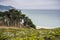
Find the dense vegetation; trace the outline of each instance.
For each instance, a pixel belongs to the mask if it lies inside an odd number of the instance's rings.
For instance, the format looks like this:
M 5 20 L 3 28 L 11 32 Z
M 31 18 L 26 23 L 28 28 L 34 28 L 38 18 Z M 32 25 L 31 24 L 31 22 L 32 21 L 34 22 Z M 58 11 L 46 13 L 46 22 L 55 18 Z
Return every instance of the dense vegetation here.
M 31 29 L 26 28 L 22 28 L 20 29 L 0 29 L 0 40 L 60 40 L 60 28 L 52 29 L 38 29 L 40 30 L 29 28 Z
M 55 29 L 34 29 L 35 28 L 35 26 L 29 17 L 26 16 L 25 14 L 22 14 L 22 12 L 18 10 L 12 9 L 8 11 L 0 12 L 0 26 L 5 26 L 5 27 L 8 26 L 9 27 L 9 29 L 6 28 L 0 28 L 0 40 L 60 40 L 60 28 L 55 28 Z M 14 27 L 17 27 L 15 30 L 14 28 L 11 29 L 10 27 L 11 26 L 11 27 L 14 26 Z M 19 28 L 20 26 L 21 28 Z M 18 29 L 17 28 L 18 28 Z
M 30 27 L 35 28 L 35 26 L 29 17 L 28 18 L 25 14 L 21 14 L 23 13 L 19 10 L 14 9 L 10 9 L 10 10 L 2 12 L 0 12 L 0 25 L 8 26 L 12 26 L 23 27 Z

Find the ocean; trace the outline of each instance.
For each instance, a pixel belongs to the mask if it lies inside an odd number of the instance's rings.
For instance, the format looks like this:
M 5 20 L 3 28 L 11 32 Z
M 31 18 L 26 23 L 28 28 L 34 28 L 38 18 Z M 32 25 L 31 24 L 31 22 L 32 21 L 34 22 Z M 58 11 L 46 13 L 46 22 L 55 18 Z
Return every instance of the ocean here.
M 28 16 L 37 27 L 39 26 L 50 27 L 60 27 L 60 10 L 46 10 L 34 9 L 23 9 L 21 10 L 24 15 L 25 13 L 27 17 Z

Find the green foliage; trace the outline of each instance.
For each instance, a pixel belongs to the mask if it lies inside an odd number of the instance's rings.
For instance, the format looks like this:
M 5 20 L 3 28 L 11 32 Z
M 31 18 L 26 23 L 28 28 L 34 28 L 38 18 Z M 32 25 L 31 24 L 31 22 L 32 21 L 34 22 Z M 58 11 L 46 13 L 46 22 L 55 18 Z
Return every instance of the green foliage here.
M 60 40 L 60 29 L 59 28 L 55 29 L 40 29 L 40 30 L 29 28 L 31 29 L 26 28 L 23 28 L 19 29 L 0 29 L 0 40 Z
M 11 9 L 9 10 L 4 12 L 0 12 L 0 20 L 2 17 L 3 23 L 6 27 L 6 25 L 9 26 L 16 26 L 20 27 L 21 25 L 25 26 L 29 25 L 27 26 L 29 27 L 35 28 L 35 26 L 29 17 L 25 17 L 27 16 L 24 14 L 23 15 L 20 9 L 20 11 L 15 9 Z M 21 23 L 23 19 L 24 22 L 21 24 Z

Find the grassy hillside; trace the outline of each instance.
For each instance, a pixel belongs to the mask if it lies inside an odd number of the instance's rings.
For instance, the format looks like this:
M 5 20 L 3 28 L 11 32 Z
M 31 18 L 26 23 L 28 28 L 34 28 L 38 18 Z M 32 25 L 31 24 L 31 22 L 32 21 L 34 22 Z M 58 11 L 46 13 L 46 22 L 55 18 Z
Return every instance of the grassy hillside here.
M 35 29 L 29 28 L 31 29 L 25 28 L 17 28 L 19 29 L 11 28 L 2 28 L 4 27 L 0 28 L 0 40 L 60 40 L 60 28 L 50 29 Z

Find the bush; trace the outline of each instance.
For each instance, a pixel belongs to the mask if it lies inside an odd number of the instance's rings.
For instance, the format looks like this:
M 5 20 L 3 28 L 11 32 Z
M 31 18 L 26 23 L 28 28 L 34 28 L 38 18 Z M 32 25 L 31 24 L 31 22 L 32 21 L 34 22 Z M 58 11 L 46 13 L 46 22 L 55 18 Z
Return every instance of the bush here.
M 26 28 L 23 28 L 19 29 L 0 29 L 0 40 L 60 40 L 60 28 L 59 30 L 57 29 L 42 29 L 38 30 L 30 28 L 31 29 Z

